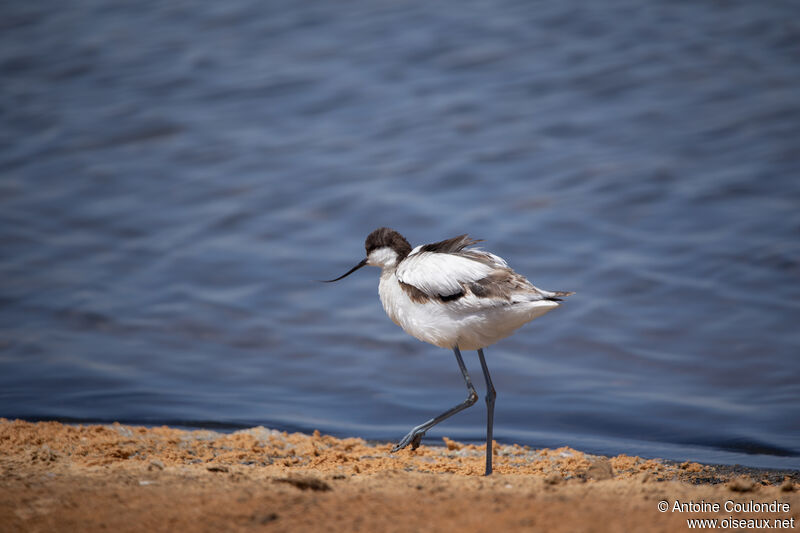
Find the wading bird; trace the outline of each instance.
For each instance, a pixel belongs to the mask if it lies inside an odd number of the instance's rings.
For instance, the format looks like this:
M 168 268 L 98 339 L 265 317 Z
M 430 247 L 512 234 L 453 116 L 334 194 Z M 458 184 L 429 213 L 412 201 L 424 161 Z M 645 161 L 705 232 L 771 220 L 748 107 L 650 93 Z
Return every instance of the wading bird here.
M 473 405 L 478 397 L 459 350 L 477 350 L 487 389 L 486 476 L 492 473 L 492 441 L 494 406 L 496 394 L 483 353 L 484 348 L 510 335 L 521 326 L 559 306 L 561 298 L 575 293 L 539 289 L 522 276 L 514 272 L 502 258 L 484 251 L 468 247 L 480 241 L 470 239 L 466 234 L 439 242 L 417 246 L 414 250 L 403 236 L 390 228 L 380 228 L 370 233 L 365 242 L 366 258 L 342 276 L 326 282 L 338 281 L 366 265 L 381 267 L 379 295 L 384 309 L 392 321 L 413 337 L 436 346 L 452 349 L 468 390 L 468 395 L 465 401 L 411 430 L 391 451 L 396 452 L 410 445 L 416 449 L 425 433 L 436 424 Z

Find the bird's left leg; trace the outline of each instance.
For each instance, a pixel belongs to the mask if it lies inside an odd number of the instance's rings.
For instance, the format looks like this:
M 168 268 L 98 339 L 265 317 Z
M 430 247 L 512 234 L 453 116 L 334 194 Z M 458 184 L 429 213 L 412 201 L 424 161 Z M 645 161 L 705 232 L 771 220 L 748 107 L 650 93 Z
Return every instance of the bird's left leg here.
M 492 455 L 493 433 L 493 418 L 496 393 L 487 367 L 482 349 L 478 349 L 478 353 L 482 369 L 485 377 L 487 393 L 486 392 L 487 416 L 486 465 L 485 475 L 490 475 L 492 472 Z
M 426 431 L 435 425 L 466 408 L 472 406 L 477 400 L 478 396 L 472 383 L 457 345 L 453 350 L 467 387 L 468 391 L 468 396 L 466 400 L 438 416 L 414 428 L 396 445 L 392 448 L 391 452 L 396 452 L 411 444 L 412 449 L 416 449 L 420 444 L 421 437 L 425 435 Z

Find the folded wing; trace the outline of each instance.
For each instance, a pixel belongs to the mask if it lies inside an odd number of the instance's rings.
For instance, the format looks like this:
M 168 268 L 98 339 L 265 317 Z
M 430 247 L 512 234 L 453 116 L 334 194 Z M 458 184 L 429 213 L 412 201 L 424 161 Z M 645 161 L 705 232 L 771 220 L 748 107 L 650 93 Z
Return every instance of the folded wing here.
M 399 265 L 396 274 L 399 281 L 408 285 L 412 285 L 430 297 L 446 297 L 462 293 L 464 285 L 486 278 L 496 268 L 489 263 L 474 260 L 462 255 L 447 254 L 431 252 L 418 252 L 410 255 Z
M 414 300 L 420 302 L 429 300 L 447 302 L 467 296 L 473 305 L 492 306 L 526 301 L 549 300 L 559 301 L 561 296 L 567 296 L 572 293 L 545 291 L 534 286 L 524 277 L 511 270 L 503 259 L 495 255 L 481 250 L 464 248 L 477 242 L 464 235 L 455 238 L 415 248 L 398 266 L 396 275 L 401 284 Z
M 464 248 L 478 242 L 465 235 L 460 236 L 436 243 L 418 246 L 409 255 L 398 267 L 396 273 L 398 279 L 401 283 L 412 286 L 431 298 L 443 299 L 464 293 L 466 288 L 472 284 L 488 278 L 499 269 L 504 270 L 508 267 L 503 259 L 492 254 L 478 250 Z

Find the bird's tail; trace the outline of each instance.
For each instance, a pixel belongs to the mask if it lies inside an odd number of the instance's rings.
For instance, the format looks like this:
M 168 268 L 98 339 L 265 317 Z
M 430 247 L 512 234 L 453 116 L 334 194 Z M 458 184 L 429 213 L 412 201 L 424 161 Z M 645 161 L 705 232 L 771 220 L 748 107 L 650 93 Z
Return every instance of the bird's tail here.
M 567 297 L 575 294 L 575 292 L 563 291 L 541 291 L 545 296 L 546 300 L 557 301 L 562 301 L 562 297 Z
M 575 294 L 575 292 L 563 291 L 552 291 L 552 294 L 557 297 L 567 297 Z

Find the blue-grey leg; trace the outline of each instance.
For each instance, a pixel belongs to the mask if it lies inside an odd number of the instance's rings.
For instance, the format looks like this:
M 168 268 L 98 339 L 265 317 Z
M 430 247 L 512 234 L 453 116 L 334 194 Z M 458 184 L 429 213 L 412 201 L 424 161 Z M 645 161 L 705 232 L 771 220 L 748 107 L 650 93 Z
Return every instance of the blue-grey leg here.
M 453 350 L 468 390 L 468 396 L 466 400 L 438 416 L 414 428 L 396 445 L 392 448 L 391 452 L 396 452 L 411 444 L 412 449 L 416 449 L 420 444 L 421 439 L 430 428 L 457 413 L 473 405 L 477 400 L 478 396 L 472 383 L 458 347 L 454 347 Z
M 485 475 L 489 476 L 492 472 L 492 460 L 493 428 L 493 417 L 496 392 L 492 382 L 482 349 L 478 349 L 478 354 L 485 379 L 487 392 L 485 398 L 487 406 L 487 420 L 486 455 L 486 466 Z

